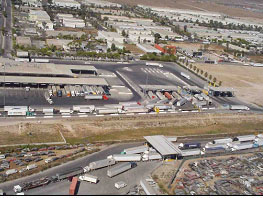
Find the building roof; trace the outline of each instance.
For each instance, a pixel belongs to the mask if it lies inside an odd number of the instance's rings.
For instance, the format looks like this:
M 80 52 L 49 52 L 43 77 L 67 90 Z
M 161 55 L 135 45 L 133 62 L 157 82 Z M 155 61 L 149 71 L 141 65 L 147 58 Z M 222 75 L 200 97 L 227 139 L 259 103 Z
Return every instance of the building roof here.
M 10 83 L 14 83 L 19 84 L 19 83 L 26 84 L 47 84 L 66 85 L 92 85 L 103 86 L 107 86 L 108 84 L 104 78 L 74 78 L 50 77 L 41 77 L 21 76 L 0 76 L 0 82 Z
M 144 137 L 147 141 L 148 142 L 163 156 L 169 155 L 180 154 L 181 152 L 179 148 L 177 147 L 170 141 L 164 136 L 162 135 L 158 135 L 154 136 L 144 136 Z
M 30 37 L 17 36 L 16 39 L 16 43 L 19 45 L 26 45 L 31 46 L 31 41 Z

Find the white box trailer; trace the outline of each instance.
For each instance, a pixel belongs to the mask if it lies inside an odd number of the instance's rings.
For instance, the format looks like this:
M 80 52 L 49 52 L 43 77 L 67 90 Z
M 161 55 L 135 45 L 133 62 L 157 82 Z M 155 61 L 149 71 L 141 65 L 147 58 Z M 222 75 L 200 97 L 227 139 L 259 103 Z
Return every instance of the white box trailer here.
M 73 111 L 69 108 L 62 108 L 58 111 L 62 114 L 65 113 L 71 114 L 72 112 Z
M 157 160 L 161 160 L 162 158 L 162 157 L 159 153 L 155 152 L 150 152 L 143 154 L 142 159 L 142 161 Z
M 28 165 L 26 168 L 27 170 L 31 170 L 37 168 L 37 165 L 35 164 L 30 164 L 32 165 Z
M 86 175 L 79 176 L 79 179 L 82 181 L 86 181 L 91 183 L 95 183 L 95 184 L 98 182 L 98 178 L 99 177 L 95 176 L 88 174 L 84 174 Z
M 50 62 L 49 59 L 36 59 L 38 58 L 34 59 L 34 62 L 39 63 L 49 63 Z
M 189 156 L 200 155 L 201 154 L 201 150 L 199 149 L 188 149 L 186 150 L 181 150 L 181 156 L 185 157 Z
M 80 113 L 81 109 L 90 109 L 90 111 L 94 111 L 95 110 L 95 106 L 93 105 L 73 105 L 73 111 L 79 111 Z
M 15 58 L 15 61 L 18 62 L 29 62 L 29 58 Z
M 54 109 L 52 108 L 43 108 L 43 113 L 46 114 L 53 114 L 54 113 Z
M 219 144 L 207 144 L 206 143 L 205 148 L 210 148 L 221 147 L 226 149 L 231 143 L 219 143 L 221 144 L 217 143 Z
M 222 139 L 216 139 L 211 142 L 214 144 L 224 144 L 231 143 L 233 141 L 232 138 L 226 138 Z
M 154 107 L 159 109 L 160 110 L 165 110 L 172 109 L 172 105 L 167 105 L 169 104 L 165 105 L 154 105 Z
M 102 100 L 103 99 L 102 95 L 86 95 L 83 97 L 87 100 Z
M 148 150 L 148 146 L 142 145 L 143 146 L 134 147 L 126 149 L 124 149 L 125 154 L 134 154 L 143 153 Z
M 112 159 L 113 159 L 117 162 L 126 162 L 131 161 L 129 162 L 134 161 L 141 161 L 141 155 L 139 154 L 114 154 L 113 156 L 112 154 Z
M 97 114 L 117 114 L 119 112 L 118 109 L 97 109 Z
M 243 136 L 238 136 L 233 139 L 233 141 L 238 141 L 242 142 L 247 141 L 253 141 L 257 138 L 256 137 L 255 135 L 245 135 Z
M 108 170 L 107 171 L 107 176 L 112 177 L 113 177 L 128 170 L 132 168 L 132 163 L 130 162 L 125 162 L 127 163 L 123 163 L 119 164 Z
M 114 159 L 102 159 L 104 160 L 94 161 L 96 162 L 91 162 L 88 167 L 89 167 L 89 170 L 95 170 L 101 168 L 110 166 L 115 164 L 116 163 Z
M 177 101 L 177 105 L 176 103 L 177 106 L 181 106 L 185 104 L 187 101 L 185 98 L 180 99 L 182 100 Z
M 230 110 L 244 110 L 249 111 L 250 109 L 250 108 L 244 105 L 230 105 Z
M 17 170 L 15 169 L 9 169 L 11 170 L 7 170 L 5 173 L 7 176 L 17 173 Z
M 253 148 L 253 143 L 240 143 L 242 144 L 235 145 L 233 146 L 232 151 L 236 151 L 240 150 L 249 149 Z
M 14 110 L 9 110 L 7 113 L 8 116 L 26 116 L 26 112 L 28 112 L 22 109 L 12 109 Z
M 10 110 L 16 109 L 25 110 L 23 111 L 28 111 L 28 106 L 4 106 L 4 111 L 6 112 Z

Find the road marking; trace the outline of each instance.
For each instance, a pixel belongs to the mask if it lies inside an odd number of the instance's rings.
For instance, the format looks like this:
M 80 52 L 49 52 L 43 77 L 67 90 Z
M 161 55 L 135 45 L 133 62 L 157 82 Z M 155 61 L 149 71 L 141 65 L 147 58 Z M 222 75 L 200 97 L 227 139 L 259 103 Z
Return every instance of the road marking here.
M 127 115 L 134 115 L 134 113 L 127 113 L 129 114 L 124 114 Z
M 210 107 L 212 108 L 208 108 L 211 109 L 215 109 L 215 107 Z
M 79 117 L 88 117 L 88 115 L 79 115 Z
M 109 114 L 112 116 L 118 116 L 120 114 Z
M 140 115 L 145 115 L 147 113 L 137 113 Z
M 195 111 L 191 111 L 194 112 L 199 112 L 197 110 L 193 110 Z
M 183 112 L 191 112 L 189 111 L 180 111 Z
M 62 115 L 63 118 L 67 118 L 71 117 L 71 115 Z
M 202 108 L 203 110 L 207 110 L 209 108 Z
M 26 117 L 28 119 L 35 118 L 37 117 Z
M 53 116 L 44 116 L 44 118 L 53 118 Z
M 168 112 L 159 112 L 160 114 L 164 114 Z
M 169 113 L 179 113 L 174 111 L 172 112 Z
M 79 115 L 86 115 L 86 113 L 76 113 Z
M 95 115 L 98 116 L 105 116 L 103 115 Z
M 157 114 L 157 112 L 151 112 L 148 114 Z

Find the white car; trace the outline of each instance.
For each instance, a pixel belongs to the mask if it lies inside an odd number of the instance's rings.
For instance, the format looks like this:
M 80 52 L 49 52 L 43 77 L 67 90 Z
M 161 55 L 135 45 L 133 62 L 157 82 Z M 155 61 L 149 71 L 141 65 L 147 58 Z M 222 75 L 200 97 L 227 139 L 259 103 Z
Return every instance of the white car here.
M 121 181 L 115 183 L 115 187 L 118 189 L 126 187 L 127 185 L 125 182 Z

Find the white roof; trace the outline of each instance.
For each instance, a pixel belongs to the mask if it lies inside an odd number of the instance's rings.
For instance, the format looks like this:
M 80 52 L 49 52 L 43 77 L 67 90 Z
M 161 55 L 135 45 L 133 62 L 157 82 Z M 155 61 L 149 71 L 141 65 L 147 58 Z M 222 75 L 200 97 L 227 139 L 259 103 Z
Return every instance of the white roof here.
M 144 136 L 144 137 L 159 153 L 164 156 L 167 155 L 179 154 L 181 153 L 180 149 L 179 149 L 170 141 L 164 136 L 162 135 L 157 135 L 155 136 Z

